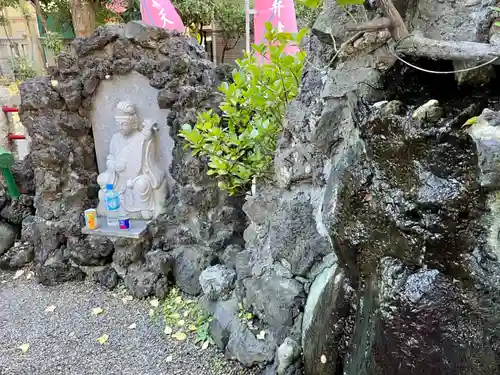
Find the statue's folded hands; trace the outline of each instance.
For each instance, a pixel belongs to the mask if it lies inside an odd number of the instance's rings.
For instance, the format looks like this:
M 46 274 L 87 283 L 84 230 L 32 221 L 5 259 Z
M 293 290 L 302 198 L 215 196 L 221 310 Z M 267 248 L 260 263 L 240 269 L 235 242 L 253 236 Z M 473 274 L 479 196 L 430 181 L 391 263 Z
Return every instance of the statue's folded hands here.
M 122 160 L 120 160 L 116 162 L 115 167 L 116 172 L 120 173 L 121 172 L 125 171 L 125 170 L 127 166 L 126 162 Z
M 113 158 L 109 156 L 108 157 L 106 164 L 108 170 L 113 171 L 115 168 L 115 162 Z

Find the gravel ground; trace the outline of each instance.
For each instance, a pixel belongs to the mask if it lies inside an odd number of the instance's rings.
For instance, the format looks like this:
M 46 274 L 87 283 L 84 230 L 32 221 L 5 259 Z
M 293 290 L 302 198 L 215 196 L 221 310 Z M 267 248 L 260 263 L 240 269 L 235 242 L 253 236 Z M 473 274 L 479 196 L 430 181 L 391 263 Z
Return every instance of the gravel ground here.
M 53 287 L 45 287 L 36 283 L 27 271 L 15 280 L 14 273 L 0 272 L 0 375 L 7 375 L 81 375 L 154 375 L 253 375 L 254 373 L 228 360 L 214 348 L 202 350 L 188 341 L 178 342 L 164 335 L 160 326 L 148 316 L 150 306 L 146 300 L 123 301 L 123 293 L 107 291 L 92 283 L 68 283 Z M 96 340 L 104 334 L 109 335 L 108 343 L 102 345 Z M 91 314 L 92 309 L 100 307 L 105 311 L 96 316 Z M 29 344 L 29 350 L 24 354 L 19 347 L 24 344 Z M 50 306 L 56 306 L 52 312 L 45 310 Z M 133 323 L 137 324 L 135 329 L 127 328 Z

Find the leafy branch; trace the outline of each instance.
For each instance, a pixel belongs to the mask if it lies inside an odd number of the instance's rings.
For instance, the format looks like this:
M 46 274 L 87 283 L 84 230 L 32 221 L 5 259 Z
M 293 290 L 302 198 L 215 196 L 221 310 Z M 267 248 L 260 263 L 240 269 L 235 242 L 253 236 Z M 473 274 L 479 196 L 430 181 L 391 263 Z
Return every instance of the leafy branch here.
M 289 33 L 280 33 L 273 30 L 271 24 L 267 22 L 265 37 L 267 42 L 252 46 L 252 52 L 245 55 L 243 59 L 237 61 L 238 68 L 233 73 L 233 80 L 232 84 L 224 83 L 218 88 L 226 97 L 219 107 L 221 115 L 213 111 L 201 112 L 195 125 L 185 124 L 179 135 L 186 140 L 186 147 L 190 148 L 194 155 L 208 157 L 208 174 L 216 177 L 220 187 L 233 195 L 245 192 L 253 180 L 266 177 L 272 164 L 279 134 L 287 105 L 294 99 L 297 93 L 306 52 L 300 51 L 293 55 L 287 54 L 286 48 L 292 45 L 298 45 L 306 32 L 305 28 L 296 35 Z

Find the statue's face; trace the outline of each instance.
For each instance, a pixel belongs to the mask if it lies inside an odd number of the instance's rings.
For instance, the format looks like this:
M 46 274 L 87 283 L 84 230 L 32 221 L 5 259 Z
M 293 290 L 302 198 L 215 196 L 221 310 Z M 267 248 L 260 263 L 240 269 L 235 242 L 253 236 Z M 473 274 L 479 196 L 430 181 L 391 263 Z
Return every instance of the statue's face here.
M 115 120 L 117 124 L 118 124 L 120 129 L 120 133 L 125 136 L 129 135 L 135 131 L 135 125 L 133 119 L 133 117 L 129 116 L 115 116 Z

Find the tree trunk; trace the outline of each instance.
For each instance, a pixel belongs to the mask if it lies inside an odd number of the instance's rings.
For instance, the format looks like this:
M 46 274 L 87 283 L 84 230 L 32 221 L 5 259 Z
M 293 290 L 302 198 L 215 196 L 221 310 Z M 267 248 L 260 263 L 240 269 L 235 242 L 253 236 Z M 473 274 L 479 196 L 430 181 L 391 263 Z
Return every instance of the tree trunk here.
M 20 0 L 19 3 L 26 25 L 31 46 L 36 45 L 39 54 L 43 64 L 43 68 L 45 69 L 47 64 L 46 58 L 41 41 L 37 33 L 34 33 L 31 26 L 31 18 L 26 0 Z M 32 51 L 32 56 L 34 61 L 36 61 L 34 51 Z
M 48 30 L 47 21 L 43 14 L 39 0 L 35 0 L 33 1 L 35 8 L 36 14 L 42 25 L 42 27 L 44 34 L 46 34 Z
M 460 41 L 450 41 L 436 40 L 418 36 L 411 36 L 395 44 L 395 51 L 399 53 L 412 56 L 423 57 L 434 59 L 453 60 L 463 61 L 462 60 L 474 61 L 481 63 L 486 61 L 500 58 L 500 46 L 487 43 L 470 42 Z M 492 62 L 495 64 L 500 64 L 500 60 Z
M 96 12 L 95 5 L 92 0 L 70 0 L 71 13 L 72 17 L 73 25 L 76 37 L 86 37 L 91 36 L 94 31 L 96 27 Z
M 224 63 L 225 56 L 226 50 L 227 52 L 226 46 L 225 44 L 222 50 L 221 57 L 221 63 Z

